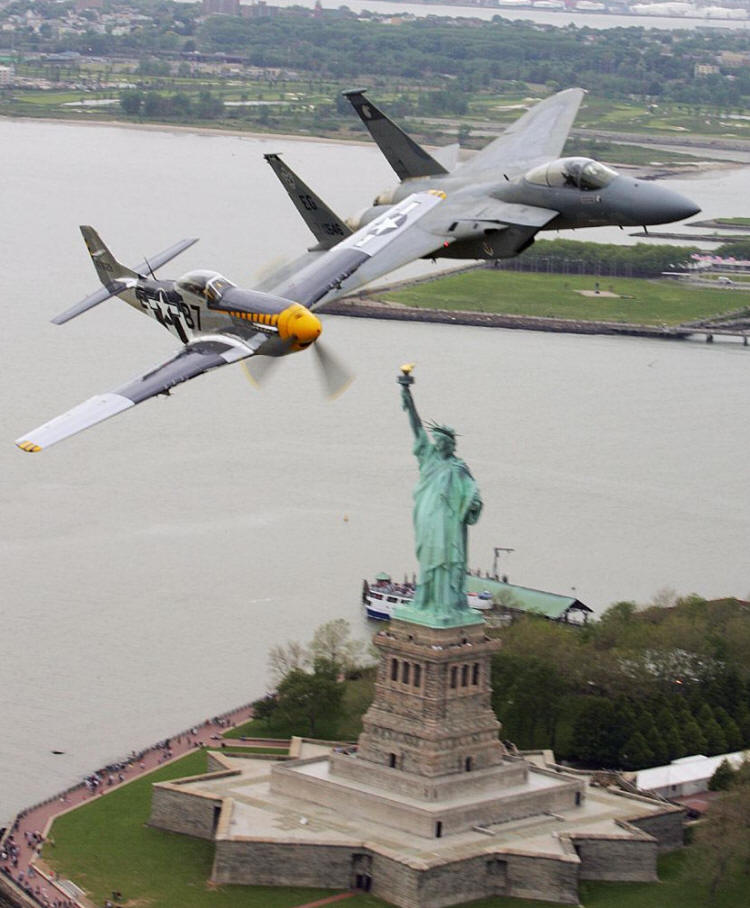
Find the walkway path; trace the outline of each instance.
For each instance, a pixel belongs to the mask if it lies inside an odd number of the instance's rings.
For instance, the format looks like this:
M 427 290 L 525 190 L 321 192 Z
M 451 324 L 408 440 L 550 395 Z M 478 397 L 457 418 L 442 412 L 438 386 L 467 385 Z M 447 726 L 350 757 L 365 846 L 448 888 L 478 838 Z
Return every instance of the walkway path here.
M 252 715 L 251 707 L 247 704 L 220 716 L 217 716 L 161 742 L 140 753 L 133 753 L 117 763 L 96 771 L 85 781 L 20 813 L 0 841 L 0 871 L 24 889 L 38 904 L 54 908 L 91 907 L 92 903 L 82 895 L 71 893 L 69 885 L 62 886 L 60 881 L 54 880 L 37 859 L 54 818 L 92 799 L 105 794 L 134 779 L 182 757 L 199 747 L 217 745 L 223 732 L 248 720 Z M 230 739 L 226 746 L 262 746 L 273 743 Z

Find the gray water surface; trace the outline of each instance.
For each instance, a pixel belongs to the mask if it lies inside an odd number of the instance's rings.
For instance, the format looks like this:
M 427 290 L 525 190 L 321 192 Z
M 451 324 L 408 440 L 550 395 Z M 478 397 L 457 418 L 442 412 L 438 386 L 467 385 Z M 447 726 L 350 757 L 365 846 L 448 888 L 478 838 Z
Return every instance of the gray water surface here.
M 335 403 L 322 401 L 310 353 L 288 357 L 259 394 L 236 365 L 204 377 L 35 456 L 18 452 L 12 439 L 97 392 L 108 390 L 171 354 L 175 339 L 116 300 L 60 328 L 48 319 L 97 286 L 77 225 L 93 223 L 121 260 L 132 263 L 188 234 L 202 241 L 161 271 L 165 277 L 208 266 L 249 284 L 266 262 L 303 250 L 310 238 L 261 155 L 278 150 L 342 215 L 363 206 L 391 179 L 387 165 L 371 147 L 0 120 L 3 274 L 0 493 L 0 690 L 4 719 L 0 745 L 0 820 L 111 759 L 265 692 L 267 648 L 289 639 L 308 640 L 318 624 L 335 617 L 349 618 L 357 634 L 368 634 L 358 603 L 362 579 L 380 571 L 412 572 L 411 491 L 417 474 L 395 380 L 401 362 L 417 361 L 415 396 L 421 415 L 453 424 L 460 433 L 459 452 L 471 466 L 484 496 L 485 511 L 471 535 L 471 564 L 488 569 L 496 544 L 517 549 L 504 565 L 514 582 L 576 595 L 598 611 L 620 598 L 646 601 L 663 586 L 715 596 L 750 592 L 747 410 L 750 351 L 735 342 L 677 343 L 328 318 L 324 338 L 358 373 L 353 387 Z M 739 213 L 732 200 L 749 196 L 747 168 L 671 184 L 700 201 L 707 216 Z

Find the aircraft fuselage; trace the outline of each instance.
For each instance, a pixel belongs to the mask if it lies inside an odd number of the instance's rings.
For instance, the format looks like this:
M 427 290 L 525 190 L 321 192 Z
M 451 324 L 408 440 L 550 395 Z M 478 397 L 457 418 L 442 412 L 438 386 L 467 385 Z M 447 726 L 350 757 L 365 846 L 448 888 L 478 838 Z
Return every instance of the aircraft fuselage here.
M 362 215 L 360 223 L 366 223 L 394 203 L 417 191 L 438 190 L 446 194 L 446 204 L 425 219 L 424 226 L 438 233 L 453 233 L 456 239 L 448 245 L 436 244 L 435 257 L 466 258 L 501 258 L 515 256 L 534 240 L 522 226 L 512 224 L 493 214 L 492 201 L 558 212 L 539 229 L 544 231 L 605 226 L 633 227 L 667 223 L 691 216 L 700 210 L 691 200 L 658 183 L 623 176 L 598 164 L 607 173 L 606 185 L 588 187 L 571 183 L 548 185 L 540 182 L 547 170 L 541 169 L 509 179 L 469 182 L 458 172 L 448 175 L 408 179 L 375 199 L 375 206 Z M 554 169 L 568 158 L 546 166 L 552 175 L 549 179 L 560 179 Z

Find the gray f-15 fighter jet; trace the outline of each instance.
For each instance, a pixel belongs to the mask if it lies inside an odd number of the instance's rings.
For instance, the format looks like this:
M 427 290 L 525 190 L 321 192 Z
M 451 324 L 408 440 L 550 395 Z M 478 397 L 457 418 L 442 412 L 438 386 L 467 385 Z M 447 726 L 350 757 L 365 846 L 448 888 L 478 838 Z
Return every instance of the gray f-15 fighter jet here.
M 466 162 L 451 170 L 411 139 L 365 96 L 363 89 L 344 92 L 397 175 L 401 183 L 377 196 L 372 207 L 344 225 L 275 155 L 266 155 L 296 206 L 321 243 L 336 242 L 351 229 L 359 229 L 411 194 L 431 189 L 445 194 L 445 202 L 419 221 L 420 242 L 411 237 L 414 258 L 500 259 L 515 256 L 531 245 L 538 231 L 613 225 L 642 226 L 672 222 L 691 216 L 700 210 L 691 200 L 654 182 L 646 182 L 626 176 L 588 157 L 559 157 L 585 92 L 580 89 L 567 89 L 533 106 L 500 136 Z M 377 261 L 379 276 L 393 269 L 388 257 L 403 258 L 397 242 Z M 368 274 L 360 271 L 356 283 L 363 283 Z M 327 212 L 320 218 L 321 207 Z

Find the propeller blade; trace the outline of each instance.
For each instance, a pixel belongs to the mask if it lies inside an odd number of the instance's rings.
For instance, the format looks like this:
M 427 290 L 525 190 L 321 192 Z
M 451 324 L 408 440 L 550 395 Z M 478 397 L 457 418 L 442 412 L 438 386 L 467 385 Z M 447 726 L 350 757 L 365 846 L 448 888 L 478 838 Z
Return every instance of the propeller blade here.
M 267 380 L 279 358 L 267 356 L 254 356 L 242 361 L 242 365 L 248 379 L 258 390 Z
M 317 359 L 326 395 L 330 399 L 336 398 L 347 389 L 355 377 L 334 354 L 319 341 L 312 346 Z

